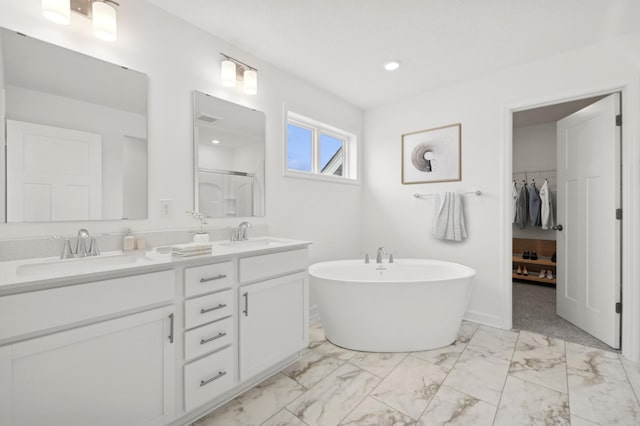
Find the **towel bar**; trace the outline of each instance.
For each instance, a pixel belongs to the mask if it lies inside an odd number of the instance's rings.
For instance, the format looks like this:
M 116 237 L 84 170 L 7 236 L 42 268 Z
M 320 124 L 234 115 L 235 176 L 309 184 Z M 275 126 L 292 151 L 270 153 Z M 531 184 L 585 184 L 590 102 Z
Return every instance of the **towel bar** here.
M 478 196 L 479 196 L 483 193 L 479 190 L 474 191 L 462 192 L 461 194 L 467 195 L 471 195 L 472 194 Z M 430 193 L 426 194 L 415 193 L 414 196 L 415 198 L 419 198 L 432 196 L 436 195 L 434 193 Z

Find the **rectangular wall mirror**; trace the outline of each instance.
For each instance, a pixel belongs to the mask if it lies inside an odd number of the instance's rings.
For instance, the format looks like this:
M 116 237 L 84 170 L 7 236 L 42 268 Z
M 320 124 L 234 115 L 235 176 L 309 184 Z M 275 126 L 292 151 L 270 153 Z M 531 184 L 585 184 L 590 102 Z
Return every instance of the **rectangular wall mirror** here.
M 201 92 L 194 91 L 194 152 L 195 188 L 195 209 L 206 216 L 212 218 L 264 216 L 265 188 L 264 180 L 265 150 L 265 116 L 262 112 L 219 99 Z
M 2 149 L 0 188 L 0 221 L 9 223 L 137 219 L 145 219 L 147 215 L 147 78 L 144 74 L 5 29 L 0 29 L 0 85 L 2 92 L 0 134 L 5 135 L 6 152 Z

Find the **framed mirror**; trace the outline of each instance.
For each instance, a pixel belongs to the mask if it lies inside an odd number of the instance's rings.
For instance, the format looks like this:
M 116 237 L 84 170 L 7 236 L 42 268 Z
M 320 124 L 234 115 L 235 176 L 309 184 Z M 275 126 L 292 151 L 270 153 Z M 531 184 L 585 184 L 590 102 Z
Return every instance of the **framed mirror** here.
M 265 116 L 262 112 L 219 99 L 204 93 L 194 91 L 194 135 L 195 209 L 209 218 L 264 216 L 265 190 L 264 178 L 265 156 Z
M 0 85 L 4 99 L 0 106 L 3 118 L 0 130 L 5 137 L 6 153 L 2 151 L 0 181 L 0 221 L 8 223 L 141 219 L 147 218 L 147 78 L 144 74 L 5 29 L 0 29 Z

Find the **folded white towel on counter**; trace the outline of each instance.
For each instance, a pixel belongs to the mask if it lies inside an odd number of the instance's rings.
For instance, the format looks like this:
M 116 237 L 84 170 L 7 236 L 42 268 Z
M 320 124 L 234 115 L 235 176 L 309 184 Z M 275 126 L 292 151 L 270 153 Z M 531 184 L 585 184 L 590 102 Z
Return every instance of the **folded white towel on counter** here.
M 455 241 L 461 241 L 467 237 L 464 221 L 464 215 L 462 203 L 462 198 L 460 194 L 452 192 L 443 192 L 434 194 L 434 209 L 432 221 L 432 234 L 435 238 L 439 239 Z
M 182 257 L 209 254 L 212 252 L 212 247 L 211 243 L 189 243 L 183 244 L 173 245 L 171 252 L 173 256 L 184 256 Z

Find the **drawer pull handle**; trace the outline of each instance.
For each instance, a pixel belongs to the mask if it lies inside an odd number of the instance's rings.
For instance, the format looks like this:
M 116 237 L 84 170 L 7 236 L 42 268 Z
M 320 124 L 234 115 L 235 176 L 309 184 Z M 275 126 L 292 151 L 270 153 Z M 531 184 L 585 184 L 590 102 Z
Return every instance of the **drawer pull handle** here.
M 226 278 L 228 276 L 225 274 L 221 274 L 216 276 L 207 278 L 201 278 L 200 281 L 202 283 Z
M 227 374 L 225 371 L 219 371 L 217 375 L 206 380 L 201 380 L 200 385 L 202 387 L 224 376 Z
M 224 332 L 220 332 L 219 334 L 209 338 L 203 339 L 202 338 L 200 344 L 202 345 L 226 336 L 228 334 Z
M 170 334 L 168 337 L 171 344 L 174 342 L 174 315 L 173 313 L 169 315 L 170 323 Z
M 214 307 L 204 309 L 206 308 L 204 308 L 200 310 L 200 313 L 203 314 L 228 307 L 227 306 L 226 304 L 220 304 Z

